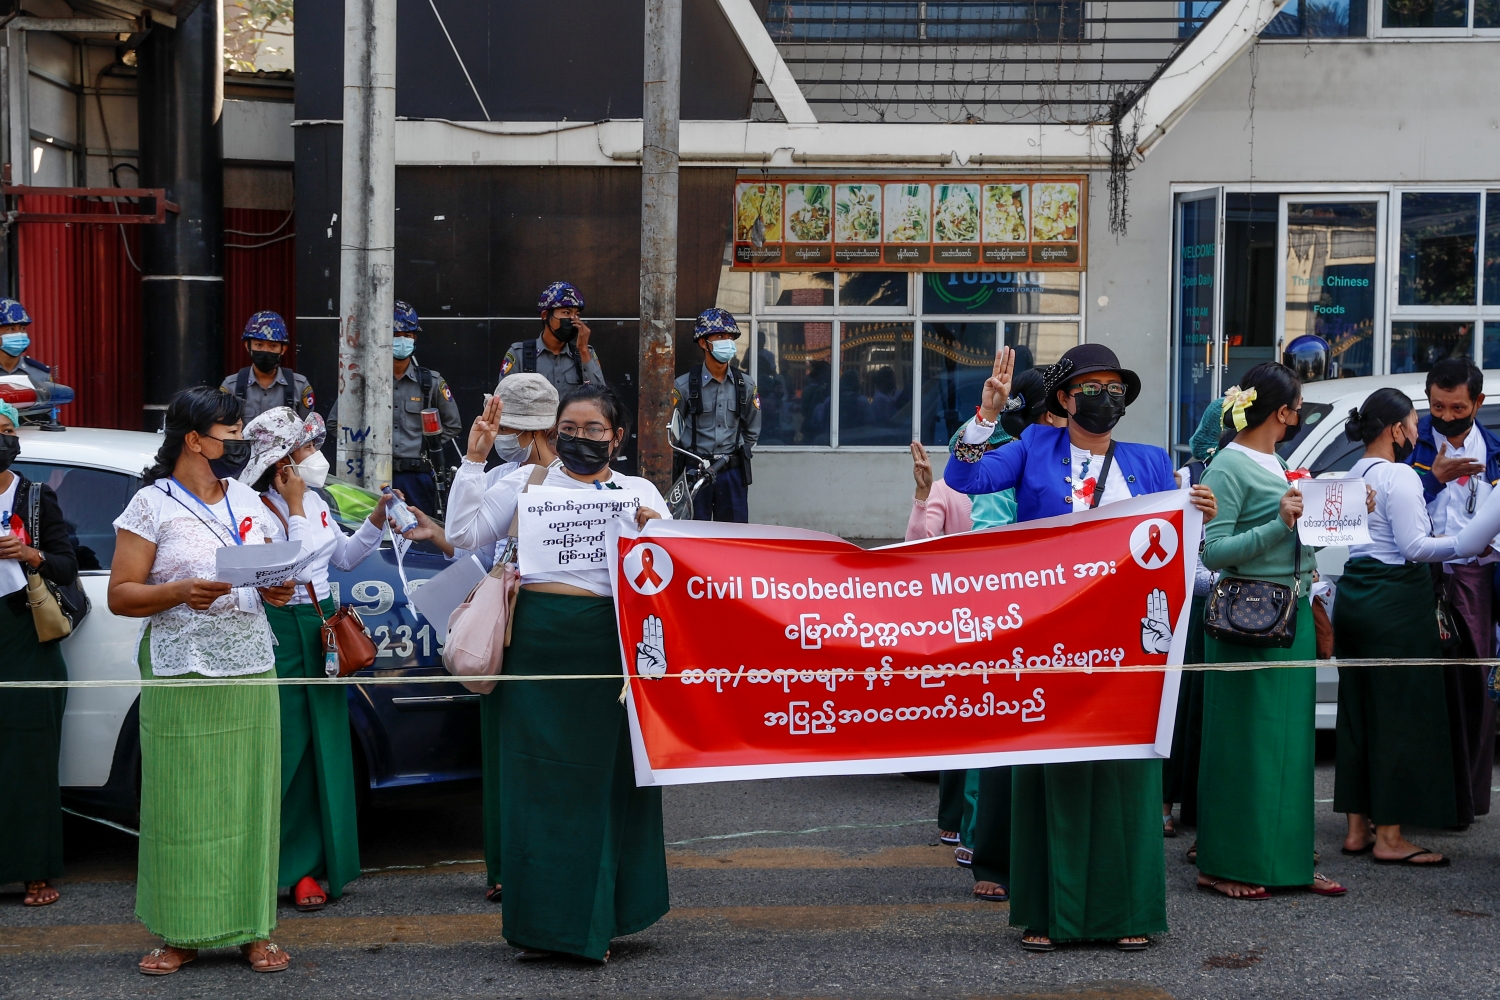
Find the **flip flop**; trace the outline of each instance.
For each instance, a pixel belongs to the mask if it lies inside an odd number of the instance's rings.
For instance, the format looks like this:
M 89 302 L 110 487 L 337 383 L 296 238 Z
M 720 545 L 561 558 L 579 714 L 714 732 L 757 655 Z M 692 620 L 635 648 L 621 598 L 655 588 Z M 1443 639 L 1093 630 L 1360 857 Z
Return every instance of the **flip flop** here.
M 498 884 L 486 889 L 485 898 L 488 902 L 497 903 L 502 903 L 502 886 Z
M 999 892 L 982 893 L 976 888 L 973 892 L 975 898 L 986 901 L 999 902 L 1007 902 L 1009 898 L 1008 889 L 1003 885 L 998 884 Z
M 1420 849 L 1400 859 L 1383 859 L 1372 855 L 1372 862 L 1378 865 L 1397 866 L 1406 866 L 1416 868 L 1441 868 L 1448 867 L 1451 859 L 1444 857 L 1434 862 L 1416 862 L 1411 860 L 1420 856 L 1440 853 L 1426 849 Z
M 1267 900 L 1272 898 L 1271 893 L 1263 887 L 1258 892 L 1234 896 L 1218 891 L 1217 886 L 1235 880 L 1227 879 L 1216 879 L 1206 883 L 1195 883 L 1200 889 L 1209 891 L 1220 897 L 1234 901 L 1250 901 Z
M 328 895 L 312 877 L 307 876 L 299 880 L 293 888 L 291 894 L 294 906 L 299 912 L 314 912 L 322 909 L 327 905 Z M 315 899 L 321 900 L 317 902 L 311 902 Z
M 962 867 L 971 867 L 973 862 L 973 853 L 971 849 L 960 847 L 955 849 L 955 863 Z
M 1359 849 L 1350 849 L 1346 847 L 1341 848 L 1341 854 L 1348 856 L 1358 856 L 1373 852 L 1375 841 L 1372 839 Z
M 1127 952 L 1142 951 L 1147 950 L 1150 946 L 1149 940 L 1139 941 L 1132 941 L 1124 939 L 1120 939 L 1115 942 L 1115 946 L 1116 950 Z
M 1030 940 L 1024 935 L 1020 943 L 1023 950 L 1035 952 L 1051 952 L 1056 950 L 1056 944 L 1049 939 L 1045 940 Z
M 1162 819 L 1163 823 L 1163 835 L 1167 838 L 1174 838 L 1178 835 L 1174 819 L 1169 815 L 1163 815 Z
M 1321 873 L 1315 873 L 1313 883 L 1304 887 L 1307 891 L 1323 896 L 1342 896 L 1348 892 L 1347 887 L 1339 885 L 1335 888 L 1336 884 Z
M 174 974 L 180 970 L 182 966 L 195 960 L 198 954 L 194 949 L 190 955 L 180 955 L 177 966 L 169 968 L 147 968 L 138 964 L 137 968 L 141 974 L 155 976 L 162 976 Z M 148 953 L 147 957 L 159 957 L 167 953 L 167 948 L 157 948 Z M 179 954 L 186 950 L 178 949 Z
M 939 831 L 939 842 L 950 846 L 959 844 L 960 840 L 959 834 L 955 832 Z

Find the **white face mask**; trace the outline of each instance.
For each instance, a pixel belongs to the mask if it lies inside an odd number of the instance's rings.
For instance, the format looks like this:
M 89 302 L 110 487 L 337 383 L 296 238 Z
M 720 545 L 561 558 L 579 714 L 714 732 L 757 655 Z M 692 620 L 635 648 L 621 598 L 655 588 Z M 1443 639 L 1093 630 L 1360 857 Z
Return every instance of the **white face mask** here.
M 519 443 L 520 434 L 498 434 L 495 439 L 493 449 L 498 458 L 504 463 L 520 463 L 525 461 L 530 455 L 532 449 L 530 443 L 523 445 Z
M 330 466 L 328 459 L 320 452 L 316 451 L 297 465 L 297 469 L 307 486 L 315 489 L 321 488 L 325 485 Z

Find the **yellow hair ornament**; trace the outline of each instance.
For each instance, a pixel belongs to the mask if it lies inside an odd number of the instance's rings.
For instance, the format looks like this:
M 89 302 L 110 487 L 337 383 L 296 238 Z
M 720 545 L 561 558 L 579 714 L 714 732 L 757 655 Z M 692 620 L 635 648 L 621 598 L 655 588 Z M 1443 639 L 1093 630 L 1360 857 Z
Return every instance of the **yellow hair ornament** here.
M 1247 409 L 1253 404 L 1257 397 L 1257 390 L 1253 388 L 1243 390 L 1238 386 L 1232 386 L 1225 394 L 1224 401 L 1223 418 L 1231 418 L 1236 431 L 1242 431 L 1246 429 L 1248 420 L 1245 414 Z

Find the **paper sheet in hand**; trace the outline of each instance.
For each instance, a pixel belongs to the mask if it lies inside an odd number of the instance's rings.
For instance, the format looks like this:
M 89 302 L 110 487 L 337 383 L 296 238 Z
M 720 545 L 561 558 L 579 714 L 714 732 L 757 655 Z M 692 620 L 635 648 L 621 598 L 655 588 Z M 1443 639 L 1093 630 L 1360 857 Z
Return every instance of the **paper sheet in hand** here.
M 520 570 L 523 575 L 608 568 L 609 564 L 606 543 L 606 526 L 612 520 L 621 516 L 633 519 L 645 499 L 641 492 L 634 490 L 579 490 L 534 488 L 519 495 L 518 541 Z
M 293 575 L 292 571 L 303 557 L 303 547 L 301 541 L 281 541 L 268 544 L 250 544 L 224 546 L 218 549 L 216 555 L 216 580 L 236 586 L 268 587 L 281 585 Z
M 458 560 L 411 591 L 409 602 L 435 628 L 439 644 L 446 644 L 446 627 L 451 614 L 466 598 L 487 574 L 476 558 L 471 555 Z
M 1300 540 L 1305 544 L 1318 547 L 1366 544 L 1370 542 L 1365 484 L 1362 479 L 1301 480 L 1296 486 L 1303 496 L 1303 513 L 1298 522 Z

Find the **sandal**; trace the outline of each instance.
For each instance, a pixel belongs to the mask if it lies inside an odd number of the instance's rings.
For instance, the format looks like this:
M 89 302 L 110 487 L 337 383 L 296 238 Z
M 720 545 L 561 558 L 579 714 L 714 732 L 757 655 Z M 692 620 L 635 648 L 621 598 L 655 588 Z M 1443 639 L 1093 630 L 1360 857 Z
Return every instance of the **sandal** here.
M 972 866 L 973 858 L 973 850 L 961 846 L 956 848 L 954 852 L 956 865 L 967 868 Z
M 1417 868 L 1440 868 L 1449 867 L 1450 859 L 1446 857 L 1440 857 L 1438 861 L 1428 862 L 1416 862 L 1411 859 L 1426 855 L 1436 855 L 1440 853 L 1426 849 L 1420 849 L 1402 858 L 1394 859 L 1383 859 L 1372 855 L 1372 861 L 1378 865 L 1407 866 Z
M 1130 952 L 1147 950 L 1150 946 L 1150 942 L 1148 938 L 1144 937 L 1127 937 L 1118 939 L 1115 943 L 1115 948 L 1120 951 Z
M 1199 889 L 1211 891 L 1225 898 L 1237 901 L 1254 900 L 1265 900 L 1273 898 L 1271 893 L 1263 887 L 1255 892 L 1233 896 L 1219 889 L 1219 886 L 1233 882 L 1237 884 L 1248 885 L 1231 879 L 1211 879 L 1207 882 L 1196 882 Z
M 556 957 L 556 953 L 538 949 L 521 948 L 516 955 L 518 961 L 528 962 L 549 959 Z
M 1163 814 L 1162 818 L 1163 826 L 1163 836 L 1167 838 L 1174 838 L 1178 835 L 1174 819 L 1170 814 Z
M 198 953 L 196 949 L 181 949 L 168 946 L 163 948 L 156 948 L 146 954 L 138 966 L 138 971 L 144 975 L 162 976 L 176 973 L 184 965 L 196 959 Z M 159 959 L 164 958 L 176 959 L 175 963 L 159 964 L 148 967 L 143 963 L 148 959 Z
M 1340 896 L 1347 893 L 1347 888 L 1331 880 L 1321 873 L 1315 873 L 1313 882 L 1305 887 L 1310 892 L 1323 896 Z
M 60 898 L 60 894 L 56 888 L 51 885 L 47 879 L 26 882 L 26 891 L 22 901 L 23 905 L 33 907 L 49 905 L 56 902 Z M 51 892 L 50 898 L 41 899 L 41 894 L 45 892 Z
M 290 966 L 290 955 L 271 942 L 254 942 L 240 946 L 240 952 L 255 973 L 274 973 L 284 971 Z M 280 956 L 285 956 L 283 960 Z
M 305 876 L 294 885 L 291 894 L 295 909 L 304 912 L 311 912 L 323 909 L 327 902 L 327 897 L 324 891 L 317 881 L 310 876 Z
M 1051 952 L 1056 950 L 1056 945 L 1045 935 L 1027 933 L 1021 938 L 1020 945 L 1023 950 L 1035 952 Z
M 946 845 L 957 845 L 960 841 L 960 837 L 959 832 L 939 830 L 939 842 Z
M 994 902 L 1007 902 L 1009 898 L 1007 886 L 997 883 L 977 883 L 972 893 L 977 899 Z M 979 885 L 983 884 L 991 884 L 996 886 L 996 891 L 980 891 Z
M 497 904 L 502 902 L 502 886 L 498 883 L 486 890 L 485 895 L 486 901 Z
M 1185 860 L 1191 863 L 1195 863 L 1197 859 L 1197 852 L 1198 846 L 1196 842 L 1185 853 Z

